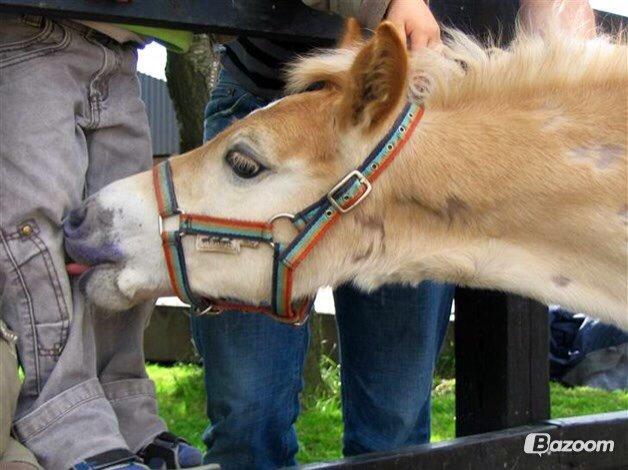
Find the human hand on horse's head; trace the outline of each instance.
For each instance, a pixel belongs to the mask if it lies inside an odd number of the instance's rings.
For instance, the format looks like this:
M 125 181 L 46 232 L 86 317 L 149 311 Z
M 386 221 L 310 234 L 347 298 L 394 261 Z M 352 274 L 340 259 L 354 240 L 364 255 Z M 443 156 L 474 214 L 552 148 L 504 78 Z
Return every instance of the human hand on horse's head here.
M 437 22 L 425 1 L 421 0 L 392 0 L 385 18 L 395 24 L 402 34 L 402 37 L 411 51 L 415 51 L 423 47 L 432 47 L 441 43 L 440 34 L 440 28 Z

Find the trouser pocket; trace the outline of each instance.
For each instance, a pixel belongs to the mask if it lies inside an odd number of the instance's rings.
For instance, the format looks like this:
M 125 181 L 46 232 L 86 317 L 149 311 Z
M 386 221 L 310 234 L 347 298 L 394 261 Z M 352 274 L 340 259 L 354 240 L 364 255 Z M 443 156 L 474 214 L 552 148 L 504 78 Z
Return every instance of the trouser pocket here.
M 70 41 L 70 36 L 65 27 L 46 18 L 26 15 L 2 15 L 0 19 L 2 26 L 0 30 L 0 68 L 7 67 L 56 52 L 67 47 Z
M 13 331 L 17 333 L 19 357 L 26 375 L 21 395 L 35 396 L 39 393 L 55 365 L 67 340 L 70 322 L 70 316 L 68 307 L 69 289 L 67 278 L 61 278 L 55 264 L 63 263 L 61 240 L 60 235 L 57 243 L 52 236 L 46 242 L 35 220 L 30 219 L 23 222 L 11 233 L 3 232 L 0 250 L 2 274 L 4 285 L 2 296 L 2 315 Z

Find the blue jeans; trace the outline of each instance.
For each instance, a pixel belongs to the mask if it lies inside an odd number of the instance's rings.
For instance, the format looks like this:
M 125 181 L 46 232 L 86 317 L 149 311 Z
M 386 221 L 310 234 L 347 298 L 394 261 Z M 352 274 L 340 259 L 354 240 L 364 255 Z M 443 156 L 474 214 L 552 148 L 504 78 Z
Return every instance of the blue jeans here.
M 425 282 L 417 287 L 389 285 L 367 295 L 348 285 L 338 288 L 334 294 L 340 345 L 343 414 L 345 427 L 343 452 L 347 456 L 368 452 L 389 450 L 430 440 L 430 395 L 434 365 L 446 330 L 454 291 L 454 286 Z M 217 317 L 194 318 L 192 324 L 193 337 L 204 362 L 209 418 L 211 422 L 203 435 L 207 447 L 206 462 L 218 462 L 225 468 L 274 468 L 294 465 L 298 447 L 294 424 L 299 412 L 299 393 L 302 388 L 302 375 L 309 334 L 307 327 L 296 328 L 282 324 L 262 315 L 229 312 Z M 239 119 L 268 102 L 247 92 L 223 70 L 206 110 L 205 139 L 210 139 L 235 120 Z

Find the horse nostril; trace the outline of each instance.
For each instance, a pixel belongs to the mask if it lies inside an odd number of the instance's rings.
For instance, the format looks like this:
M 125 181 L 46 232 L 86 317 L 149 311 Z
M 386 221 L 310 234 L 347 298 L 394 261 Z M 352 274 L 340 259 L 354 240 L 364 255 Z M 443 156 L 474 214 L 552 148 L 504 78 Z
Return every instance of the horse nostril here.
M 85 206 L 81 206 L 81 207 L 73 210 L 69 213 L 63 225 L 65 236 L 71 236 L 77 232 L 86 218 L 87 210 Z

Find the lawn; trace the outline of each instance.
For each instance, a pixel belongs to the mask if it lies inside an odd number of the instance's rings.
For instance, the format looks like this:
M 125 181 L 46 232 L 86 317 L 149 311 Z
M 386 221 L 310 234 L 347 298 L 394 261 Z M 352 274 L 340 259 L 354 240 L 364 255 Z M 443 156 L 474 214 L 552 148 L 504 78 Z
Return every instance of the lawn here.
M 205 399 L 202 370 L 199 366 L 186 364 L 167 367 L 158 365 L 148 365 L 148 371 L 156 384 L 161 416 L 167 421 L 171 431 L 188 439 L 195 445 L 203 448 L 201 437 L 207 422 L 205 415 Z M 307 396 L 303 398 L 304 409 L 297 423 L 300 446 L 298 461 L 304 463 L 341 458 L 342 422 L 338 392 L 339 385 L 338 374 L 338 366 L 327 364 L 323 370 L 324 380 L 328 390 L 315 396 Z M 628 391 L 607 392 L 588 388 L 568 388 L 552 383 L 551 388 L 551 412 L 553 418 L 583 415 L 628 409 Z M 432 441 L 438 441 L 453 438 L 455 429 L 454 414 L 455 381 L 451 379 L 438 380 L 433 392 L 432 417 Z

